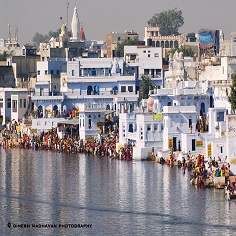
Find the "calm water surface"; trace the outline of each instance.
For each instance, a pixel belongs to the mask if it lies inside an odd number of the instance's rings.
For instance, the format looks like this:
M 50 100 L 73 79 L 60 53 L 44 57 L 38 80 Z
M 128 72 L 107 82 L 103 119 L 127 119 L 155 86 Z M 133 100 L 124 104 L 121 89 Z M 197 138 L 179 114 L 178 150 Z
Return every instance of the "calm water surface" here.
M 69 155 L 47 151 L 36 151 L 18 149 L 8 150 L 0 149 L 0 235 L 114 235 L 226 235 L 236 235 L 236 201 L 225 201 L 223 190 L 211 189 L 197 189 L 189 184 L 189 174 L 183 175 L 180 169 L 166 166 L 151 162 L 129 162 L 113 160 L 102 157 L 87 157 L 82 154 L 73 154 Z M 59 224 L 92 224 L 92 228 L 59 228 Z M 32 224 L 55 224 L 56 228 L 32 228 Z M 31 228 L 13 228 L 14 224 L 28 224 Z M 11 229 L 6 225 L 11 222 Z

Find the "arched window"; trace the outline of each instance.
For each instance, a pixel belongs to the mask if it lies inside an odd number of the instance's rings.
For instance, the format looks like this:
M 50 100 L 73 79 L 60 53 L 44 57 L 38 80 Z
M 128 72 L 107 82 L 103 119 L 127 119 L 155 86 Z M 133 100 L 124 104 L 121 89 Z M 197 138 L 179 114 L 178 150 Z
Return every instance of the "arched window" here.
M 161 47 L 164 48 L 164 41 L 161 41 Z
M 37 112 L 38 114 L 38 118 L 42 118 L 43 116 L 43 107 L 40 105 L 38 108 Z
M 129 124 L 129 128 L 128 132 L 132 132 L 133 134 L 133 124 Z
M 213 96 L 210 96 L 210 108 L 213 108 L 214 106 L 214 101 Z
M 55 117 L 58 113 L 58 107 L 59 106 L 55 105 L 53 107 L 53 114 Z
M 89 117 L 88 122 L 88 127 L 90 130 L 92 122 L 91 121 L 91 115 L 87 116 Z
M 178 41 L 174 41 L 174 48 L 178 48 Z
M 169 48 L 169 41 L 165 41 L 165 48 Z
M 95 85 L 94 88 L 94 92 L 95 96 L 97 93 L 99 96 L 100 92 L 100 89 L 98 85 Z
M 170 48 L 173 48 L 173 41 L 170 41 Z
M 91 95 L 91 94 L 93 90 L 92 86 L 90 84 L 87 88 L 87 95 Z
M 118 92 L 118 87 L 116 86 L 114 86 L 113 91 L 114 91 L 114 95 L 116 95 Z
M 58 110 L 58 106 L 56 105 L 53 106 L 53 111 L 57 111 Z
M 200 112 L 200 116 L 203 116 L 205 113 L 205 103 L 202 102 L 201 105 Z
M 158 41 L 156 41 L 156 47 L 160 47 L 160 42 Z

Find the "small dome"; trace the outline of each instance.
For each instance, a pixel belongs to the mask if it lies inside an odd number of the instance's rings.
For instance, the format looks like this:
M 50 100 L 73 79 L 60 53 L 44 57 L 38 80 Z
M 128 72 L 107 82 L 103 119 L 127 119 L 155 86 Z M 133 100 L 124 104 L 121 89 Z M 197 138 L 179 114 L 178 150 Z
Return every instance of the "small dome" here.
M 150 96 L 147 100 L 147 104 L 149 108 L 153 107 L 154 101 L 155 100 L 151 97 Z

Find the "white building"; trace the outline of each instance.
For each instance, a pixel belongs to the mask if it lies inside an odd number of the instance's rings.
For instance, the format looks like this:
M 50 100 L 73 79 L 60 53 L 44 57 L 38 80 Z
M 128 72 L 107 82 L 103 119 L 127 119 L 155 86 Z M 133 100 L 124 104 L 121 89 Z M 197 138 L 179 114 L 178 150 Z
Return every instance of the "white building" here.
M 226 121 L 226 130 L 227 128 L 226 137 L 226 149 L 227 161 L 230 163 L 233 159 L 235 162 L 236 158 L 236 123 L 236 116 L 234 115 L 228 115 Z
M 154 85 L 157 86 L 161 87 L 162 85 L 163 76 L 162 61 L 162 49 L 160 48 L 140 46 L 125 46 L 124 49 L 124 60 L 126 64 L 126 73 L 131 74 L 137 74 L 139 79 L 140 79 L 142 75 L 148 75 L 152 80 Z M 139 82 L 138 87 L 140 84 Z
M 141 112 L 136 113 L 134 112 L 133 114 L 123 113 L 119 115 L 119 143 L 117 143 L 117 151 L 122 147 L 126 145 L 133 145 L 133 159 L 138 160 L 145 159 L 149 157 L 154 157 L 161 148 L 162 150 L 162 135 L 163 127 L 161 117 L 157 116 L 157 118 L 154 114 L 148 113 L 139 113 Z
M 23 118 L 23 117 L 25 113 L 28 108 L 29 98 L 28 92 L 26 88 L 0 88 L 0 116 L 1 122 L 0 126 L 9 122 L 13 120 L 14 119 L 17 121 Z

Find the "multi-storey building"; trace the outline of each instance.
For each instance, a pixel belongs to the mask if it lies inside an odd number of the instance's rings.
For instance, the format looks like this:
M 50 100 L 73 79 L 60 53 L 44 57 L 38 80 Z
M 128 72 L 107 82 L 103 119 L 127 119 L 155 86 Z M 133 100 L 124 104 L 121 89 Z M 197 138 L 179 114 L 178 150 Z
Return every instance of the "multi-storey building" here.
M 107 33 L 107 37 L 106 41 L 107 45 L 107 57 L 109 58 L 114 57 L 118 57 L 121 55 L 116 55 L 116 51 L 117 43 L 121 43 L 122 41 L 126 39 L 126 40 L 130 40 L 134 39 L 138 40 L 139 36 L 138 33 L 132 30 L 130 31 L 125 31 L 125 33 L 111 32 Z

